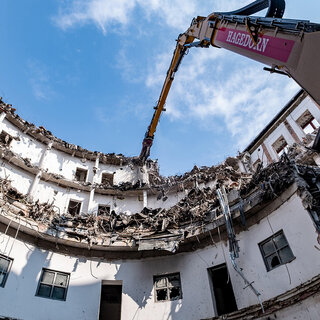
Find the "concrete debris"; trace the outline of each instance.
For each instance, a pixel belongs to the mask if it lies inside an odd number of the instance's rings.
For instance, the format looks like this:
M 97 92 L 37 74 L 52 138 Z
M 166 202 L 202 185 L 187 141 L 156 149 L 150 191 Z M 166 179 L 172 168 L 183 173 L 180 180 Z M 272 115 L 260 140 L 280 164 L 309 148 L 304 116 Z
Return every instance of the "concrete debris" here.
M 102 215 L 86 214 L 76 215 L 60 214 L 53 204 L 35 202 L 19 192 L 13 187 L 8 179 L 0 179 L 0 198 L 15 207 L 15 213 L 46 225 L 49 229 L 66 233 L 69 237 L 88 242 L 89 246 L 102 239 L 106 245 L 122 239 L 129 239 L 135 242 L 141 250 L 166 250 L 174 253 L 187 236 L 197 236 L 203 225 L 211 223 L 221 212 L 215 189 L 223 186 L 227 192 L 230 205 L 238 205 L 241 221 L 244 227 L 246 222 L 243 204 L 254 192 L 259 191 L 262 195 L 262 201 L 267 202 L 277 197 L 287 188 L 295 182 L 299 187 L 298 191 L 304 205 L 314 220 L 318 230 L 320 231 L 320 220 L 318 215 L 320 208 L 320 169 L 314 165 L 317 154 L 308 147 L 312 141 L 312 137 L 307 136 L 307 140 L 299 144 L 295 144 L 289 149 L 288 155 L 284 154 L 279 162 L 271 164 L 265 168 L 259 167 L 254 174 L 249 160 L 244 166 L 243 159 L 248 156 L 241 154 L 237 157 L 229 157 L 220 165 L 209 167 L 196 167 L 183 175 L 165 178 L 160 175 L 156 161 L 148 161 L 146 165 L 149 175 L 149 186 L 139 180 L 134 184 L 127 182 L 117 185 L 112 185 L 108 182 L 101 184 L 93 184 L 93 188 L 112 189 L 122 191 L 142 189 L 156 195 L 158 200 L 166 201 L 169 194 L 176 192 L 185 193 L 185 197 L 170 208 L 145 208 L 141 211 L 129 215 L 125 212 L 117 214 L 113 210 Z M 43 127 L 37 127 L 19 118 L 15 113 L 13 108 L 0 100 L 0 108 L 5 111 L 9 119 L 34 137 L 43 141 L 52 141 L 57 149 L 65 148 L 77 153 L 83 159 L 95 159 L 98 153 L 85 150 L 78 146 L 71 145 L 55 137 Z M 20 162 L 35 172 L 40 169 L 31 164 L 29 159 L 22 158 L 10 151 L 6 145 L 0 144 L 0 155 L 10 162 Z M 104 163 L 134 164 L 135 159 L 113 154 L 101 154 L 101 158 Z M 65 179 L 62 175 L 42 172 L 46 179 L 58 180 Z M 75 182 L 79 185 L 90 186 L 90 183 Z M 125 196 L 119 193 L 118 197 Z
M 153 209 L 145 208 L 140 212 L 130 215 L 125 212 L 117 214 L 113 211 L 97 216 L 92 214 L 84 215 L 60 215 L 53 205 L 48 203 L 42 204 L 38 201 L 33 202 L 13 188 L 9 180 L 1 178 L 1 196 L 17 208 L 16 214 L 35 220 L 47 225 L 51 229 L 66 233 L 70 238 L 74 238 L 80 241 L 86 241 L 90 245 L 97 243 L 97 238 L 104 238 L 104 243 L 111 244 L 118 239 L 134 239 L 138 245 L 140 250 L 166 250 L 174 253 L 180 244 L 188 235 L 193 236 L 197 234 L 196 228 L 211 221 L 220 214 L 219 204 L 216 194 L 216 188 L 219 184 L 215 182 L 214 187 L 192 188 L 185 197 L 169 209 L 159 208 Z M 309 211 L 316 224 L 320 229 L 318 214 L 320 207 L 320 168 L 312 167 L 299 164 L 285 156 L 281 160 L 257 172 L 248 180 L 246 174 L 240 190 L 229 189 L 229 195 L 230 203 L 239 203 L 256 191 L 262 191 L 263 200 L 267 202 L 277 197 L 295 181 L 299 187 L 299 193 L 305 206 Z M 210 169 L 220 180 L 221 186 L 223 171 Z M 227 166 L 225 170 L 229 177 L 233 174 Z M 199 173 L 202 169 L 195 169 L 193 173 Z M 228 178 L 225 186 L 230 186 Z
M 146 183 L 142 183 L 139 179 L 136 183 L 126 182 L 121 183 L 118 185 L 114 185 L 107 181 L 104 183 L 98 184 L 94 184 L 95 188 L 102 189 L 106 189 L 104 190 L 110 189 L 124 191 L 134 190 L 144 188 L 142 187 L 146 186 Z

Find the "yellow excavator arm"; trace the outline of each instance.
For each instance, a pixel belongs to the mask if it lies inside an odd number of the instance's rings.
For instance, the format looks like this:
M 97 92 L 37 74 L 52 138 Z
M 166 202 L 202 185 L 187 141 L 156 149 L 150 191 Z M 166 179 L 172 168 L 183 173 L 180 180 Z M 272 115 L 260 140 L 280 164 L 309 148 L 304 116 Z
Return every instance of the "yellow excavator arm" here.
M 215 47 L 227 49 L 269 66 L 263 69 L 273 73 L 283 74 L 293 78 L 320 106 L 320 64 L 317 56 L 320 49 L 320 25 L 304 20 L 282 19 L 285 7 L 285 0 L 258 0 L 245 7 L 232 12 L 213 13 L 206 17 L 198 17 L 193 19 L 187 31 L 179 35 L 170 65 L 150 124 L 146 132 L 139 158 L 143 165 L 149 156 L 158 122 L 163 111 L 170 88 L 183 57 L 188 49 L 192 47 L 203 47 L 207 48 L 211 45 Z M 268 7 L 266 17 L 258 17 L 250 15 Z

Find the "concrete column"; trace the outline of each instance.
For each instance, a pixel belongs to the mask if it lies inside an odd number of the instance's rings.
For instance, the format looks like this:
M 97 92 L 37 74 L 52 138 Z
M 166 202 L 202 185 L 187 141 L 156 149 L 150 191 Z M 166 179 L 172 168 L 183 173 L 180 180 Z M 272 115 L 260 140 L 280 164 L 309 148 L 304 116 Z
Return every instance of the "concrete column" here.
M 264 145 L 264 141 L 261 146 L 262 146 L 263 151 L 266 156 L 267 160 L 267 164 L 269 164 L 273 162 L 272 158 L 265 144 Z
M 95 191 L 95 188 L 92 188 L 90 192 L 88 204 L 88 207 L 87 211 L 88 213 L 92 213 L 93 209 L 93 203 Z
M 284 119 L 284 124 L 287 129 L 297 144 L 298 142 L 299 144 L 300 140 L 296 133 L 286 119 L 285 121 Z
M 94 206 L 94 202 L 93 204 L 94 199 L 95 189 L 94 185 L 97 181 L 97 175 L 99 167 L 99 164 L 100 154 L 99 152 L 95 160 L 95 162 L 94 171 L 91 183 L 92 183 L 93 187 L 90 192 L 89 198 L 87 211 L 88 213 L 92 213 Z
M 42 174 L 43 168 L 43 164 L 46 156 L 49 151 L 52 147 L 53 142 L 50 142 L 47 147 L 42 154 L 39 163 L 39 170 L 32 183 L 30 187 L 28 192 L 28 196 L 32 199 L 34 195 L 36 189 L 40 181 Z
M 143 190 L 143 207 L 147 207 L 148 203 L 147 198 L 147 191 L 145 190 Z

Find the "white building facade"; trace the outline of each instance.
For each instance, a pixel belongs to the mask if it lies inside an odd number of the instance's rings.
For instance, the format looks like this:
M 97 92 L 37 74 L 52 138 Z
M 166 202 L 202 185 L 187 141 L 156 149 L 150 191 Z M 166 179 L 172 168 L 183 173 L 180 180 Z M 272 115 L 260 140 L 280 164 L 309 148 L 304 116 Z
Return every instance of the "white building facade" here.
M 271 173 L 277 171 L 278 177 L 253 176 L 246 171 L 240 156 L 218 168 L 200 168 L 174 182 L 157 177 L 156 164 L 151 161 L 142 167 L 134 159 L 119 155 L 95 153 L 59 140 L 43 128 L 37 128 L 18 117 L 10 107 L 1 101 L 2 111 L 0 118 L 0 150 L 2 161 L 0 169 L 1 188 L 0 199 L 0 319 L 46 320 L 65 319 L 153 320 L 172 319 L 221 319 L 229 312 L 236 319 L 320 319 L 320 273 L 320 243 L 316 191 L 318 170 L 316 166 L 300 164 L 295 170 L 290 163 L 282 162 Z M 290 105 L 246 151 L 250 156 L 251 170 L 255 169 L 259 158 L 266 168 L 279 160 L 278 138 L 283 137 L 288 145 L 301 142 L 307 136 L 303 129 L 311 124 L 317 126 L 320 121 L 320 109 L 301 91 L 293 100 Z M 234 267 L 231 261 L 225 220 L 214 194 L 216 188 L 224 184 L 227 189 L 230 208 L 234 224 L 234 232 L 240 251 L 236 262 L 245 277 L 258 293 L 254 293 Z M 186 216 L 183 221 L 175 214 L 178 209 Z M 270 157 L 260 155 L 262 147 L 267 149 Z M 311 158 L 317 163 L 317 154 L 312 152 Z M 279 183 L 287 176 L 289 181 L 284 184 Z M 134 217 L 127 223 L 125 217 Z M 158 178 L 160 182 L 156 185 L 153 181 Z M 258 299 L 263 303 L 263 311 Z

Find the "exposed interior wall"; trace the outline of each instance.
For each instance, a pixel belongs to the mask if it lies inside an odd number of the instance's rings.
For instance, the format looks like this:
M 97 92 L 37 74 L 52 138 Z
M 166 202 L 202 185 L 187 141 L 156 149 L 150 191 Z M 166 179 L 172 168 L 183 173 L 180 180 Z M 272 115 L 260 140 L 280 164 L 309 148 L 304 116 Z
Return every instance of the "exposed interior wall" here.
M 306 135 L 300 126 L 296 122 L 299 117 L 307 110 L 309 110 L 316 120 L 320 123 L 320 109 L 311 98 L 307 96 L 294 108 L 292 110 L 285 120 L 287 121 L 294 131 L 297 136 L 301 140 L 306 137 Z M 295 142 L 294 137 L 290 133 L 284 123 L 281 123 L 280 125 L 272 127 L 269 131 L 270 133 L 263 140 L 264 144 L 270 155 L 273 161 L 278 161 L 279 158 L 275 151 L 273 147 L 274 142 L 282 135 L 290 146 Z M 268 165 L 268 160 L 266 155 L 261 144 L 254 149 L 251 155 L 251 159 L 252 165 L 258 160 L 262 161 L 264 166 Z

